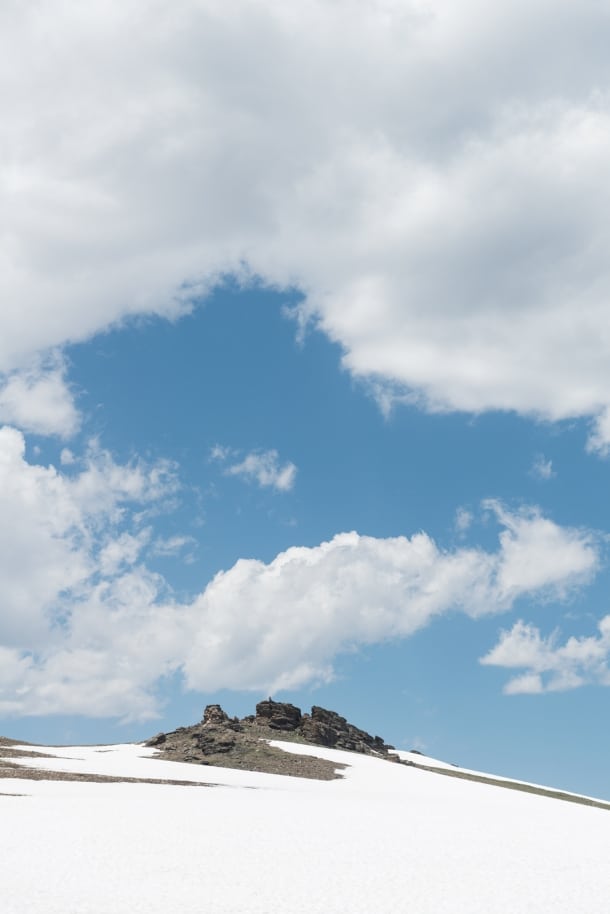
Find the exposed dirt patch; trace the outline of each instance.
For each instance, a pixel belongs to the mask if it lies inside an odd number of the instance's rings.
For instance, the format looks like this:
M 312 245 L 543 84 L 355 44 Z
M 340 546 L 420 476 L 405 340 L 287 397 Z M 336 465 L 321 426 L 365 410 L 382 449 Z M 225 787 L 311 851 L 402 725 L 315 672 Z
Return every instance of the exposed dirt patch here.
M 138 783 L 181 786 L 205 787 L 216 786 L 210 783 L 203 783 L 186 780 L 168 780 L 152 778 L 139 778 L 57 771 L 21 766 L 17 763 L 10 763 L 0 759 L 0 779 L 10 779 L 87 782 L 102 783 Z M 13 794 L 0 794 L 9 796 Z
M 187 732 L 180 734 L 158 747 L 158 753 L 152 760 L 158 759 L 183 762 L 207 766 L 213 766 L 321 780 L 330 780 L 342 777 L 340 773 L 346 766 L 315 757 L 298 755 L 270 746 L 266 740 L 289 739 L 286 735 L 269 730 L 261 732 L 241 734 L 235 745 L 223 752 L 207 752 L 204 756 L 195 746 L 192 736 Z
M 61 771 L 56 771 L 20 765 L 18 759 L 23 758 L 35 758 L 48 759 L 57 757 L 45 753 L 13 748 L 17 745 L 25 745 L 16 741 L 0 737 L 0 779 L 46 780 L 53 781 L 73 781 L 103 783 L 131 783 L 168 784 L 176 786 L 217 786 L 212 784 L 186 780 L 168 780 L 153 778 L 139 778 Z M 14 794 L 0 794 L 6 796 L 14 796 Z
M 0 744 L 2 759 L 15 758 L 51 758 L 55 757 L 48 754 L 49 753 L 38 752 L 33 749 L 31 750 L 25 750 L 14 748 L 17 745 L 25 745 L 13 743 L 9 745 Z

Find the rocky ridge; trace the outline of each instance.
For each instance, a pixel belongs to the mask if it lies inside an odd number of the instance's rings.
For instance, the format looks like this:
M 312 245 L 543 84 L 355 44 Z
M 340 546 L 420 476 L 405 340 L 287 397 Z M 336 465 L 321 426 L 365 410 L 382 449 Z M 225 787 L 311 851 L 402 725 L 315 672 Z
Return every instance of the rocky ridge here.
M 336 763 L 317 758 L 290 754 L 269 745 L 269 740 L 284 740 L 372 755 L 392 761 L 398 761 L 397 756 L 390 753 L 393 747 L 385 743 L 381 737 L 372 735 L 351 724 L 335 712 L 314 705 L 309 714 L 303 714 L 299 708 L 289 703 L 277 702 L 270 699 L 256 704 L 256 713 L 242 719 L 230 718 L 219 704 L 207 705 L 200 723 L 167 733 L 159 733 L 145 744 L 158 750 L 157 758 L 207 765 L 214 765 L 321 779 L 330 779 L 338 776 Z

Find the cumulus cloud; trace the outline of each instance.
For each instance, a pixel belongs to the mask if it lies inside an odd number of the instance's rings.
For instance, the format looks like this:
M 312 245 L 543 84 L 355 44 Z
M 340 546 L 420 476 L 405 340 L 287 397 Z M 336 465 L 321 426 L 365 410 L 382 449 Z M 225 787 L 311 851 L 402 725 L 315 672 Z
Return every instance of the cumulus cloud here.
M 298 8 L 277 0 L 237 1 L 184 0 L 152 10 L 137 0 L 91 0 L 85 13 L 66 0 L 39 5 L 3 4 L 0 25 L 5 40 L 2 66 L 20 90 L 3 104 L 0 176 L 3 215 L 11 227 L 0 248 L 0 370 L 11 371 L 33 352 L 78 340 L 138 312 L 178 316 L 228 271 L 257 276 L 277 287 L 298 286 L 305 296 L 297 314 L 303 326 L 309 319 L 343 347 L 346 368 L 371 382 L 386 407 L 405 398 L 429 410 L 511 410 L 555 420 L 578 416 L 592 419 L 590 449 L 604 453 L 610 441 L 609 200 L 610 178 L 610 23 L 598 0 L 509 0 L 484 5 L 478 0 L 386 0 L 315 0 Z
M 545 517 L 536 508 L 526 508 L 516 513 L 508 511 L 498 500 L 486 500 L 483 505 L 493 513 L 504 528 L 500 534 L 502 561 L 497 568 L 496 585 L 498 593 L 505 600 L 512 601 L 525 591 L 534 591 L 551 599 L 567 597 L 571 587 L 586 582 L 597 569 L 599 560 L 593 535 L 586 532 L 561 527 Z M 569 569 L 569 575 L 564 575 L 564 569 Z
M 297 471 L 296 465 L 291 462 L 287 462 L 282 465 L 277 450 L 272 449 L 265 451 L 254 451 L 249 453 L 242 459 L 225 467 L 224 474 L 230 476 L 237 476 L 248 482 L 256 483 L 260 488 L 272 488 L 283 493 L 289 491 L 294 487 Z M 226 447 L 216 445 L 211 452 L 211 459 L 224 462 L 236 457 L 238 452 Z
M 25 443 L 21 432 L 5 426 L 0 431 L 0 513 L 4 522 L 0 526 L 0 554 L 2 590 L 2 612 L 0 618 L 0 640 L 33 636 L 36 642 L 44 637 L 45 621 L 63 593 L 77 588 L 98 570 L 98 563 L 114 565 L 135 557 L 147 533 L 142 530 L 135 539 L 119 529 L 132 505 L 144 506 L 175 490 L 177 484 L 171 467 L 161 463 L 147 468 L 143 464 L 119 465 L 110 454 L 93 445 L 86 456 L 82 470 L 69 478 L 52 466 L 46 467 L 28 463 L 25 458 Z
M 461 611 L 474 618 L 510 609 L 521 596 L 563 599 L 571 588 L 586 581 L 597 569 L 598 557 L 595 541 L 588 533 L 555 525 L 533 511 L 516 516 L 494 505 L 502 529 L 499 548 L 495 553 L 469 547 L 443 552 L 427 534 L 381 539 L 346 532 L 314 548 L 296 547 L 279 554 L 270 564 L 243 559 L 228 571 L 217 575 L 193 605 L 194 617 L 199 620 L 184 667 L 189 686 L 205 689 L 227 687 L 280 689 L 333 678 L 332 657 L 355 647 L 408 636 L 446 612 Z
M 164 537 L 155 530 L 158 507 L 177 495 L 176 468 L 168 464 L 120 463 L 93 441 L 84 457 L 74 457 L 67 470 L 27 462 L 22 433 L 6 426 L 0 430 L 0 558 L 0 714 L 82 713 L 87 715 L 145 719 L 158 713 L 164 676 L 181 675 L 187 688 L 210 691 L 221 688 L 278 690 L 331 679 L 337 655 L 389 639 L 404 638 L 448 612 L 463 612 L 473 618 L 509 610 L 520 598 L 561 600 L 593 575 L 599 564 L 599 547 L 592 532 L 558 526 L 534 509 L 513 513 L 495 501 L 484 505 L 499 526 L 498 547 L 490 550 L 466 546 L 446 551 L 425 533 L 384 539 L 344 532 L 315 547 L 292 547 L 268 563 L 246 558 L 218 575 L 194 599 L 176 600 L 167 581 L 154 568 L 154 556 L 171 554 L 191 541 L 183 536 Z
M 509 669 L 525 669 L 524 673 L 509 680 L 503 691 L 508 694 L 536 694 L 544 692 L 563 691 L 589 684 L 610 685 L 610 616 L 605 616 L 598 624 L 599 636 L 571 637 L 563 644 L 559 644 L 559 633 L 555 631 L 545 638 L 535 626 L 519 621 L 510 630 L 502 632 L 499 643 L 479 661 L 483 664 L 497 666 Z
M 80 425 L 80 417 L 74 403 L 73 397 L 66 380 L 66 365 L 58 355 L 42 363 L 38 362 L 28 368 L 14 371 L 0 378 L 0 422 L 17 426 L 26 432 L 31 432 L 42 435 L 55 435 L 66 438 L 74 434 Z
M 0 691 L 0 713 L 42 713 L 79 708 L 81 714 L 87 712 L 85 695 L 90 695 L 93 715 L 113 704 L 112 714 L 121 714 L 119 673 L 123 688 L 134 687 L 134 698 L 122 699 L 132 712 L 144 693 L 136 669 L 121 650 L 121 612 L 128 612 L 132 620 L 145 603 L 152 613 L 133 635 L 132 650 L 151 625 L 153 642 L 156 617 L 150 594 L 157 597 L 162 583 L 136 563 L 151 534 L 147 528 L 137 529 L 135 507 L 140 515 L 174 493 L 178 485 L 173 468 L 166 464 L 118 464 L 93 442 L 78 471 L 66 476 L 54 467 L 27 463 L 23 435 L 14 428 L 4 427 L 0 429 L 0 576 L 3 585 L 0 607 L 0 641 L 6 677 L 10 680 Z M 150 683 L 163 671 L 163 659 L 157 657 L 160 667 L 150 669 Z

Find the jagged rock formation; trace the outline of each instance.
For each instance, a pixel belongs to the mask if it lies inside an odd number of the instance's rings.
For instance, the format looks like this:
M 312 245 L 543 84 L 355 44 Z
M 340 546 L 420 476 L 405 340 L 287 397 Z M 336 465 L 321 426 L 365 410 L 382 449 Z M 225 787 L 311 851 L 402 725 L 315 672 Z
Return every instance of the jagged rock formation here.
M 308 742 L 332 748 L 338 748 L 365 754 L 369 754 L 387 757 L 390 750 L 395 748 L 386 744 L 380 736 L 373 736 L 349 723 L 342 717 L 332 711 L 328 711 L 318 706 L 312 706 L 311 715 L 304 715 L 300 727 L 300 731 L 304 739 Z
M 389 753 L 392 748 L 378 736 L 373 736 L 349 723 L 335 712 L 314 705 L 310 714 L 303 714 L 295 705 L 268 700 L 257 703 L 255 714 L 241 719 L 229 717 L 218 704 L 208 705 L 205 709 L 202 721 L 194 726 L 180 728 L 170 733 L 160 733 L 145 744 L 159 749 L 159 757 L 172 760 L 326 779 L 336 776 L 337 764 L 320 759 L 289 754 L 268 745 L 268 740 L 279 739 L 379 756 L 395 762 L 398 757 Z

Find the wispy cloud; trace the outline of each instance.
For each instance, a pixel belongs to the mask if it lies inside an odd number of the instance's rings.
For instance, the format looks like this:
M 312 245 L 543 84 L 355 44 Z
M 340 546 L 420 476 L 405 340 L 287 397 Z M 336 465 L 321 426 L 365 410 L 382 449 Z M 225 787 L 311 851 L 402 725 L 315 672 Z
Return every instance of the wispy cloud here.
M 191 536 L 175 535 L 167 538 L 159 537 L 152 542 L 151 551 L 152 554 L 164 557 L 173 557 L 178 555 L 187 547 L 195 547 L 197 541 Z
M 530 469 L 530 475 L 539 480 L 547 481 L 556 476 L 556 472 L 553 468 L 552 460 L 548 459 L 547 460 L 543 454 L 537 454 Z
M 474 518 L 472 512 L 464 507 L 459 507 L 456 512 L 455 518 L 455 522 L 454 522 L 457 533 L 463 535 L 472 525 Z
M 282 463 L 276 449 L 252 451 L 239 460 L 239 452 L 225 446 L 215 445 L 210 452 L 210 459 L 223 463 L 227 463 L 231 460 L 236 460 L 223 468 L 223 473 L 228 476 L 237 476 L 262 488 L 271 488 L 281 492 L 289 492 L 294 486 L 298 469 L 295 464 L 289 461 Z

